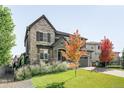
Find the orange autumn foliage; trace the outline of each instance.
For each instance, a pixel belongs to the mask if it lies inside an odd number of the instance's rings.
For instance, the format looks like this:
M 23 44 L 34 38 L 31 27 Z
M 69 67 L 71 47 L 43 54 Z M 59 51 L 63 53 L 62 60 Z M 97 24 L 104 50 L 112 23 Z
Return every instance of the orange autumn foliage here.
M 87 52 L 86 51 L 81 49 L 82 48 L 85 46 L 86 42 L 86 40 L 81 38 L 79 32 L 78 34 L 78 29 L 74 34 L 69 36 L 69 41 L 65 41 L 65 51 L 62 51 L 62 55 L 68 60 L 74 63 L 74 64 L 78 64 L 79 61 L 81 56 L 86 56 L 87 54 Z
M 112 42 L 107 38 L 105 36 L 103 41 L 102 39 L 100 45 L 101 52 L 100 57 L 99 57 L 101 62 L 110 62 L 114 59 L 115 55 L 112 49 L 113 49 L 112 45 L 113 46 Z

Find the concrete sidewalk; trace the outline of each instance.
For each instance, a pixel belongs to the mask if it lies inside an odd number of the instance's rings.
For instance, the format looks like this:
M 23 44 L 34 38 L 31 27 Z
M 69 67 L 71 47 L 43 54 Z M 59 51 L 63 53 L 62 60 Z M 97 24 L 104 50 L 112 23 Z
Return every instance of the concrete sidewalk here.
M 112 75 L 122 77 L 124 77 L 124 71 L 118 70 L 110 70 L 112 71 L 107 71 L 103 72 L 103 73 Z
M 0 88 L 33 88 L 31 79 L 22 81 L 12 82 L 0 84 Z

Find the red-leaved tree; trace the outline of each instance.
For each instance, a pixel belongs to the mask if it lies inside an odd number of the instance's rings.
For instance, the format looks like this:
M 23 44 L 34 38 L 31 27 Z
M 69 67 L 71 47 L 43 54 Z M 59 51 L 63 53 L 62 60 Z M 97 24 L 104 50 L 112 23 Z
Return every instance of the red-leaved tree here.
M 62 51 L 62 54 L 66 59 L 75 64 L 75 75 L 76 77 L 76 72 L 77 68 L 79 65 L 79 63 L 80 57 L 88 55 L 87 54 L 87 52 L 86 51 L 81 49 L 82 48 L 85 46 L 86 42 L 86 40 L 81 38 L 79 32 L 78 34 L 78 29 L 74 34 L 69 36 L 69 40 L 67 41 L 65 41 L 65 51 Z
M 114 53 L 112 49 L 113 49 L 113 45 L 112 42 L 107 38 L 105 36 L 103 40 L 101 40 L 100 45 L 101 53 L 99 57 L 101 62 L 102 62 L 103 66 L 104 66 L 108 63 L 112 61 L 114 58 Z

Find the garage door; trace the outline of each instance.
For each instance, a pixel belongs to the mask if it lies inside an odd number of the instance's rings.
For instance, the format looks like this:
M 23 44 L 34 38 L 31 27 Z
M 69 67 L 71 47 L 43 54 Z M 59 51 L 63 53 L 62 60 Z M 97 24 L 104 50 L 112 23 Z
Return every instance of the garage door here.
M 80 61 L 79 62 L 80 65 L 78 66 L 83 67 L 88 67 L 88 57 L 81 57 Z

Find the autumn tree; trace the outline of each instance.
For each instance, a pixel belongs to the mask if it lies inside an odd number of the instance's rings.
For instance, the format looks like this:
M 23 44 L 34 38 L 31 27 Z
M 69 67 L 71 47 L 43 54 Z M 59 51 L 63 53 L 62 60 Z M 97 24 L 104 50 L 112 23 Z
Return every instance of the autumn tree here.
M 0 5 L 0 66 L 3 65 L 8 64 L 11 60 L 12 59 L 11 52 L 11 48 L 15 45 L 15 41 L 13 40 L 15 40 L 15 36 L 13 32 L 14 28 L 14 25 L 13 20 L 11 16 L 11 12 L 9 8 L 5 7 Z
M 81 38 L 79 32 L 78 34 L 78 29 L 74 34 L 69 36 L 69 40 L 67 41 L 65 41 L 65 51 L 62 51 L 62 55 L 68 60 L 70 61 L 70 62 L 75 64 L 75 78 L 76 76 L 76 72 L 79 65 L 79 63 L 80 57 L 85 56 L 87 55 L 86 51 L 82 49 L 85 45 L 86 44 L 86 40 Z
M 112 42 L 107 38 L 105 36 L 103 40 L 101 40 L 100 45 L 101 53 L 99 57 L 101 62 L 102 62 L 102 64 L 105 68 L 105 65 L 113 60 L 115 55 L 114 54 L 113 49 L 112 51 L 113 47 L 113 46 Z

